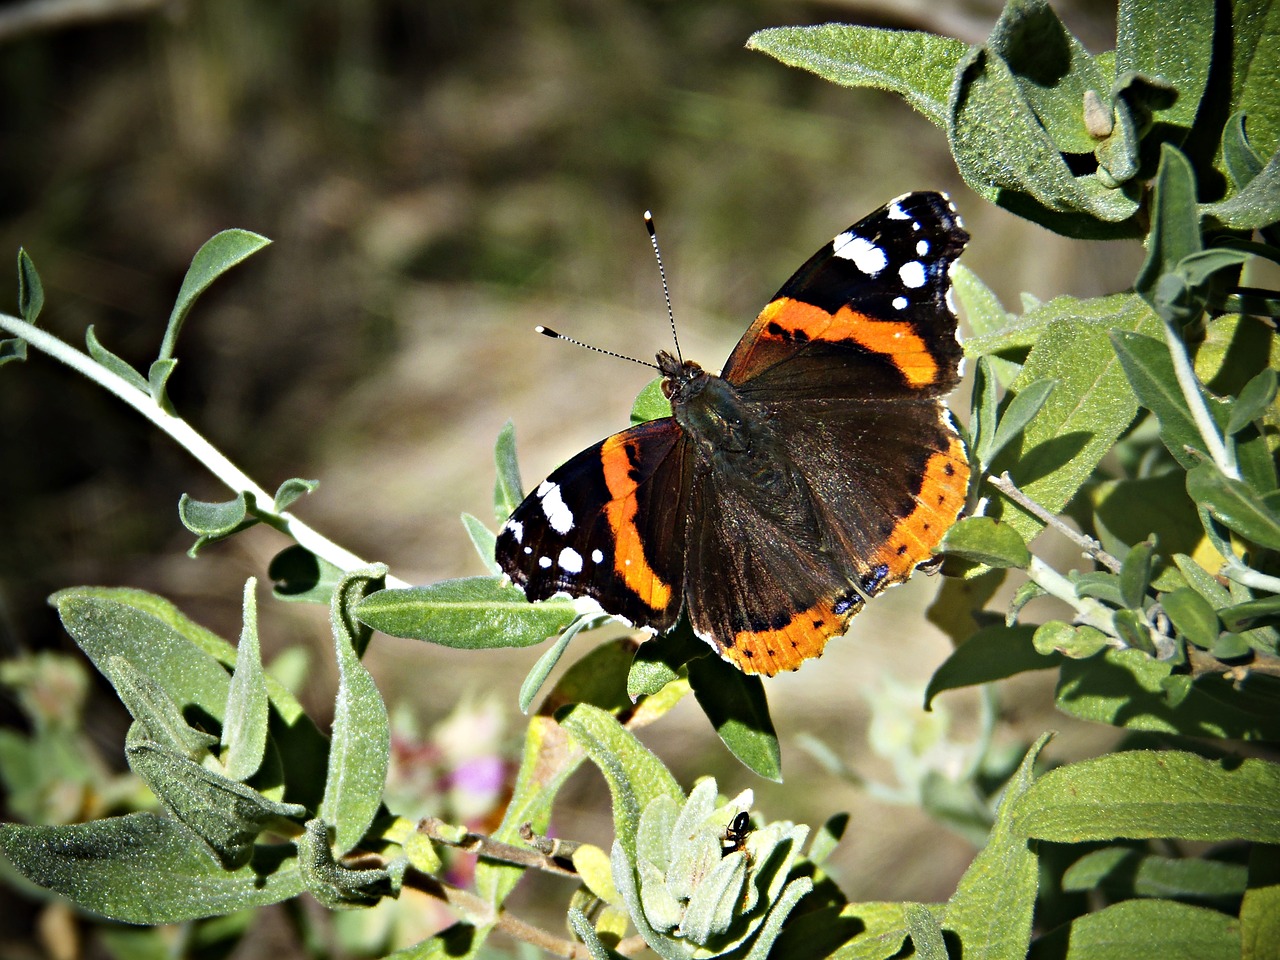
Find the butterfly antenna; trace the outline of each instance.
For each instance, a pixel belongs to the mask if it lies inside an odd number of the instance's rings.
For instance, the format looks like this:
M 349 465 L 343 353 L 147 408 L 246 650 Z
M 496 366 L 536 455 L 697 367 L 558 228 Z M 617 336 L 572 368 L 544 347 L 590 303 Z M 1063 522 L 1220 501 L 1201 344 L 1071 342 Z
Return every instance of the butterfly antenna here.
M 646 210 L 644 216 L 645 223 L 658 266 L 667 310 L 670 322 L 672 335 L 676 350 L 677 358 L 683 362 L 678 339 L 670 294 L 656 234 L 656 229 L 651 212 Z
M 592 351 L 616 358 L 633 362 L 654 369 L 658 369 L 656 364 L 590 344 L 560 333 L 550 328 L 540 325 L 535 327 L 536 332 L 552 339 L 561 340 Z

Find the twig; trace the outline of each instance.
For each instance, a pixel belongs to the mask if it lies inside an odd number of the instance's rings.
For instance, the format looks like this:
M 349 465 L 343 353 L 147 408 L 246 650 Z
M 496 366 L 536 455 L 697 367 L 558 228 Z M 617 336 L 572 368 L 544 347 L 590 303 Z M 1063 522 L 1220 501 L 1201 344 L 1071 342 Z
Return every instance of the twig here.
M 1163 320 L 1165 336 L 1172 361 L 1176 378 L 1193 420 L 1210 456 L 1220 471 L 1228 478 L 1238 480 L 1240 476 L 1233 448 L 1224 443 L 1215 422 L 1206 405 L 1199 381 L 1192 366 L 1180 333 L 1166 316 Z
M 551 856 L 538 850 L 502 842 L 483 834 L 460 831 L 436 817 L 427 817 L 418 822 L 418 829 L 433 840 L 485 858 L 524 867 L 542 870 L 565 878 L 580 879 L 576 870 L 565 866 L 563 859 Z
M 174 440 L 235 493 L 244 493 L 253 503 L 255 516 L 284 533 L 307 550 L 346 572 L 368 567 L 368 562 L 328 539 L 287 511 L 269 511 L 274 498 L 183 419 L 166 412 L 150 395 L 104 367 L 90 356 L 49 333 L 10 315 L 0 314 L 0 328 L 26 340 L 33 347 L 66 364 L 131 406 Z M 388 576 L 385 581 L 388 587 L 408 586 L 404 581 Z
M 1006 471 L 998 477 L 988 477 L 988 482 L 1011 500 L 1080 547 L 1089 556 L 1115 573 L 1120 573 L 1121 562 L 1104 549 L 1099 541 L 1073 529 L 1058 517 L 1029 497 L 1016 486 Z

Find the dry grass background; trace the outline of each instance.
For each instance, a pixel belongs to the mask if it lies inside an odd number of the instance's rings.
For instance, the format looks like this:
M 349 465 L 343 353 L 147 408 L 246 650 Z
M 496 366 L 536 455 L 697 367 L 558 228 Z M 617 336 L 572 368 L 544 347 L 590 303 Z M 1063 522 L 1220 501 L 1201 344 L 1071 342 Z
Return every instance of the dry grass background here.
M 106 346 L 146 369 L 189 258 L 210 234 L 234 225 L 262 232 L 276 243 L 215 285 L 187 322 L 171 389 L 177 408 L 268 489 L 289 476 L 320 478 L 322 487 L 296 509 L 330 537 L 414 583 L 482 572 L 457 519 L 463 509 L 491 518 L 492 441 L 508 417 L 516 422 L 527 485 L 583 446 L 621 427 L 647 372 L 534 336 L 536 322 L 645 358 L 669 343 L 661 293 L 639 215 L 651 207 L 659 225 L 685 354 L 716 368 L 765 299 L 822 241 L 893 195 L 916 188 L 951 190 L 974 238 L 965 260 L 1014 308 L 1021 293 L 1090 296 L 1127 286 L 1139 251 L 1107 244 L 1068 243 L 986 205 L 959 184 L 941 133 L 890 95 L 838 89 L 742 49 L 748 34 L 764 26 L 838 20 L 957 30 L 978 41 L 999 12 L 989 4 L 572 0 L 408 2 L 188 0 L 147 15 L 19 36 L 0 46 L 0 252 L 27 247 L 46 282 L 44 326 L 77 343 L 90 322 Z M 238 633 L 240 585 L 285 544 L 258 529 L 189 561 L 175 508 L 178 495 L 226 496 L 199 467 L 115 401 L 38 355 L 0 374 L 0 504 L 0 654 L 70 646 L 43 597 L 74 584 L 128 585 L 157 591 L 227 637 Z M 691 702 L 643 736 L 684 780 L 716 770 L 726 791 L 753 785 L 767 815 L 817 823 L 839 809 L 854 815 L 834 868 L 852 898 L 938 900 L 949 895 L 973 848 L 917 812 L 878 804 L 822 773 L 789 742 L 802 729 L 821 735 L 862 771 L 885 773 L 864 745 L 868 714 L 863 694 L 887 677 L 922 685 L 949 647 L 922 615 L 937 584 L 923 577 L 874 604 L 822 660 L 768 685 L 789 775 L 784 786 L 763 785 L 730 761 Z M 388 701 L 408 701 L 427 722 L 450 711 L 459 691 L 495 692 L 519 729 L 514 693 L 537 651 L 467 655 L 379 636 L 370 657 Z M 1047 710 L 1047 686 L 1031 677 L 1003 689 L 1003 740 L 1062 730 L 1049 756 L 1090 754 L 1110 737 Z M 300 642 L 317 653 L 307 699 L 322 719 L 331 690 L 323 610 L 264 604 L 266 654 Z M 571 785 L 575 828 L 600 841 L 609 831 L 600 782 L 583 773 Z M 1111 46 L 1112 3 L 1058 4 L 1067 23 L 1097 51 Z M 96 732 L 113 762 L 120 757 L 123 715 L 106 695 L 93 713 Z M 948 695 L 963 738 L 975 708 L 972 696 Z

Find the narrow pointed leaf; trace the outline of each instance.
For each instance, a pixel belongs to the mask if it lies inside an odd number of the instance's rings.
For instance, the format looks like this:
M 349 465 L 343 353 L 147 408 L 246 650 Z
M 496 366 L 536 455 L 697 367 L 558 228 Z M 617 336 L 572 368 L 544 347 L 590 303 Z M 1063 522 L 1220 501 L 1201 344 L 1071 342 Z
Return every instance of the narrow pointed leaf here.
M 700 705 L 722 741 L 739 760 L 760 776 L 778 782 L 782 780 L 780 746 L 769 712 L 763 682 L 759 676 L 747 676 L 718 657 L 710 656 L 689 661 L 688 667 L 690 684 Z
M 1250 380 L 1241 391 L 1232 407 L 1226 430 L 1227 435 L 1234 435 L 1242 430 L 1247 425 L 1264 416 L 1275 400 L 1277 389 L 1277 374 L 1272 368 L 1266 368 Z
M 530 604 L 521 589 L 494 576 L 440 581 L 429 586 L 381 591 L 362 600 L 355 608 L 357 616 L 368 625 L 390 635 L 424 640 L 446 646 L 467 649 L 487 649 L 536 645 L 561 631 L 577 614 L 571 601 L 554 599 Z
M 630 860 L 635 856 L 636 831 L 642 810 L 651 800 L 665 795 L 678 802 L 683 802 L 684 796 L 675 780 L 663 764 L 611 715 L 597 708 L 584 704 L 575 704 L 560 717 L 560 722 L 606 777 L 612 797 L 615 835 Z
M 149 392 L 149 386 L 147 380 L 131 365 L 101 345 L 96 336 L 94 325 L 89 325 L 86 331 L 86 344 L 89 353 L 101 366 L 125 380 L 143 392 Z
M 243 608 L 243 626 L 237 650 L 236 666 L 232 676 L 222 734 L 224 770 L 234 780 L 245 781 L 259 770 L 266 750 L 268 723 L 268 692 L 261 657 L 257 626 L 256 579 L 250 577 L 245 586 Z
M 139 670 L 125 657 L 111 654 L 109 661 L 112 679 L 118 694 L 133 718 L 145 731 L 150 740 L 192 759 L 198 759 L 208 754 L 210 749 L 218 743 L 218 738 L 204 731 L 193 728 L 186 721 L 178 707 L 159 683 L 145 672 Z
M 358 657 L 368 639 L 360 635 L 364 628 L 351 619 L 350 608 L 366 591 L 380 584 L 386 568 L 374 568 L 349 575 L 338 587 L 331 604 L 330 619 L 334 638 L 339 677 L 324 798 L 318 815 L 334 827 L 334 849 L 340 857 L 360 842 L 380 807 L 390 756 L 389 718 L 377 685 Z
M 501 522 L 506 520 L 523 499 L 523 490 L 516 453 L 515 440 L 515 427 L 511 421 L 507 421 L 500 432 L 495 445 L 495 456 L 496 476 L 494 494 L 494 505 L 495 519 Z
M 1280 152 L 1274 154 L 1260 172 L 1244 187 L 1228 199 L 1204 205 L 1200 210 L 1225 227 L 1240 230 L 1264 229 L 1280 220 Z
M 274 803 L 254 789 L 206 768 L 182 755 L 145 740 L 134 740 L 126 749 L 130 766 L 148 785 L 169 813 L 204 843 L 225 869 L 234 870 L 250 862 L 256 837 L 277 818 L 299 818 L 306 814 L 302 805 Z
M 939 694 L 946 691 L 995 681 L 1027 671 L 1057 667 L 1063 660 L 1057 654 L 1043 655 L 1037 652 L 1031 641 L 1037 629 L 1031 626 L 1007 626 L 997 625 L 980 629 L 958 646 L 932 675 L 925 693 L 924 708 L 930 710 L 933 699 Z
M 307 821 L 305 832 L 297 840 L 299 869 L 308 892 L 327 908 L 334 910 L 374 906 L 381 900 L 395 894 L 395 885 L 390 872 L 384 868 L 352 869 L 338 863 L 329 844 L 327 826 L 320 818 Z
M 500 576 L 502 571 L 495 558 L 496 535 L 476 517 L 469 513 L 464 512 L 461 518 L 464 526 L 473 545 L 485 566 L 486 571 L 493 576 Z
M 304 495 L 314 492 L 319 487 L 319 481 L 296 478 L 291 478 L 282 483 L 275 493 L 273 500 L 273 509 L 277 514 L 285 511 Z
M 155 360 L 148 369 L 148 391 L 157 404 L 166 410 L 170 410 L 171 406 L 167 397 L 167 383 L 177 365 L 177 360 L 173 358 Z
M 1030 563 L 1031 555 L 1022 537 L 1011 525 L 998 522 L 989 517 L 969 517 L 961 520 L 948 531 L 940 548 L 940 552 L 996 568 L 1024 568 Z
M 1028 384 L 1015 395 L 1000 418 L 989 448 L 986 452 L 984 463 L 989 464 L 1001 450 L 1019 435 L 1044 406 L 1056 386 L 1054 380 L 1039 380 Z
M 220 232 L 205 242 L 195 255 L 185 276 L 168 322 L 158 358 L 161 362 L 173 357 L 179 332 L 190 310 L 200 295 L 223 273 L 270 243 L 268 239 L 252 232 L 240 229 L 231 229 Z
M 31 258 L 24 248 L 19 248 L 17 260 L 18 286 L 18 308 L 22 319 L 31 324 L 35 324 L 44 306 L 44 294 L 42 282 Z
M 1187 490 L 1192 499 L 1208 509 L 1219 522 L 1252 542 L 1270 549 L 1280 549 L 1280 517 L 1242 481 L 1226 477 L 1211 463 L 1206 461 L 1193 468 L 1187 475 Z
M 1160 312 L 1160 299 L 1157 295 L 1157 285 L 1161 278 L 1174 272 L 1183 258 L 1203 249 L 1196 200 L 1196 186 L 1193 168 L 1186 156 L 1170 144 L 1165 144 L 1162 148 L 1154 189 L 1151 230 L 1146 259 L 1134 283 L 1134 290 Z

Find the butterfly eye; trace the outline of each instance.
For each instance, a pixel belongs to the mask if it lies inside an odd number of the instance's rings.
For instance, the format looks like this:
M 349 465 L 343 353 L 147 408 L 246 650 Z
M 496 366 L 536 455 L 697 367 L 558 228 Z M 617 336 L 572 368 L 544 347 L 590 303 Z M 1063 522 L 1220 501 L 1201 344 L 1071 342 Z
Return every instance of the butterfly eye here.
M 661 386 L 662 392 L 667 399 L 671 399 L 675 389 L 673 382 L 669 379 L 663 379 Z

